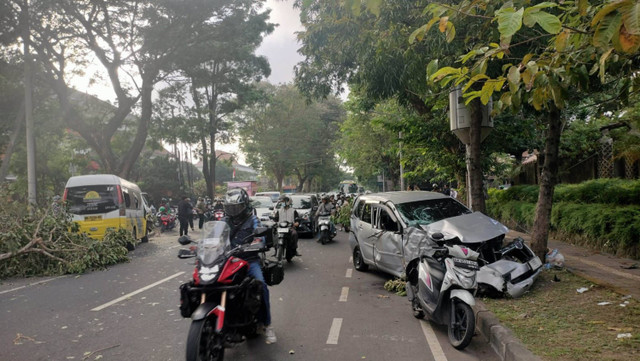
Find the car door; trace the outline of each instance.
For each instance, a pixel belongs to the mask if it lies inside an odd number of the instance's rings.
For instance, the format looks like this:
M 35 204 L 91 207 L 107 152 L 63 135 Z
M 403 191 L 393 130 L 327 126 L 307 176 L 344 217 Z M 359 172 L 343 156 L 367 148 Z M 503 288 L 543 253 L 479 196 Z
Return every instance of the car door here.
M 360 215 L 356 230 L 357 238 L 361 250 L 362 256 L 366 263 L 373 265 L 375 265 L 374 258 L 374 243 L 375 241 L 374 230 L 372 226 L 372 203 L 364 203 Z
M 405 268 L 403 263 L 402 250 L 402 236 L 399 223 L 389 208 L 381 204 L 373 206 L 372 213 L 372 219 L 376 221 L 372 223 L 373 237 L 373 254 L 376 267 L 389 273 L 394 275 L 399 276 L 403 273 Z

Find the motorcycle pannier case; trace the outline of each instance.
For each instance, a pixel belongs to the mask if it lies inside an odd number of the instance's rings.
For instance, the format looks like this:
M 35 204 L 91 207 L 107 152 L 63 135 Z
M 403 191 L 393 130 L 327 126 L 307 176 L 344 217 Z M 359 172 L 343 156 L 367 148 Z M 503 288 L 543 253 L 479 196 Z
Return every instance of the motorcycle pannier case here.
M 190 283 L 185 283 L 180 286 L 180 308 L 181 316 L 186 318 L 190 317 L 192 313 L 196 310 L 200 303 L 200 292 L 192 289 Z
M 267 260 L 263 271 L 263 275 L 265 279 L 266 284 L 270 286 L 277 285 L 283 281 L 284 275 L 284 268 L 282 262 L 276 262 Z

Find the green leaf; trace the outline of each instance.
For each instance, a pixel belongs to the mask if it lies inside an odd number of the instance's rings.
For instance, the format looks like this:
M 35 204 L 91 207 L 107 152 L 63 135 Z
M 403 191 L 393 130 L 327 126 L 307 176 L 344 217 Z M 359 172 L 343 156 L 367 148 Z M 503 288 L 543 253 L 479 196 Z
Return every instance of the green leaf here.
M 514 8 L 504 8 L 506 9 L 501 9 L 496 12 L 498 23 L 498 29 L 502 38 L 510 37 L 514 34 L 521 28 L 522 24 L 522 20 L 524 9 L 522 8 L 516 12 Z
M 410 35 L 408 40 L 410 44 L 413 44 L 416 40 L 421 41 L 422 41 L 427 30 L 427 25 L 423 25 L 417 29 Z
M 466 92 L 473 84 L 479 80 L 484 79 L 490 79 L 487 75 L 483 74 L 479 74 L 474 76 L 470 79 L 462 90 L 464 92 Z
M 536 21 L 545 31 L 551 34 L 556 34 L 560 32 L 562 28 L 562 24 L 558 17 L 549 13 L 543 11 L 539 11 L 531 15 Z
M 430 78 L 430 80 L 437 82 L 439 81 L 446 76 L 451 75 L 460 75 L 462 71 L 458 68 L 448 67 L 444 67 L 435 72 Z
M 600 70 L 599 74 L 601 82 L 605 84 L 605 77 L 606 71 L 605 73 L 606 67 L 606 61 L 614 49 L 610 47 L 610 49 L 601 55 L 599 62 Z
M 610 13 L 622 6 L 629 5 L 631 4 L 631 0 L 625 0 L 623 1 L 617 1 L 610 3 L 605 6 L 596 14 L 592 20 L 591 25 L 593 27 L 594 27 L 603 19 Z
M 437 71 L 438 67 L 438 59 L 432 59 L 427 66 L 427 78 L 430 79 L 433 74 Z
M 600 22 L 597 28 L 593 37 L 593 45 L 596 47 L 604 47 L 608 45 L 611 40 L 619 31 L 621 24 L 622 18 L 621 14 L 615 14 L 606 17 Z
M 456 33 L 455 27 L 452 22 L 448 21 L 446 25 L 446 38 L 445 36 L 446 41 L 450 43 L 451 42 L 454 40 Z
M 510 84 L 514 85 L 518 85 L 520 81 L 520 72 L 519 68 L 515 66 L 511 66 L 509 69 L 508 76 L 508 80 Z
M 637 2 L 624 6 L 619 9 L 622 14 L 622 21 L 628 33 L 635 35 L 640 35 L 640 3 Z
M 438 17 L 434 17 L 427 23 L 426 27 L 426 31 L 429 31 L 432 26 L 436 23 L 440 21 L 440 18 Z

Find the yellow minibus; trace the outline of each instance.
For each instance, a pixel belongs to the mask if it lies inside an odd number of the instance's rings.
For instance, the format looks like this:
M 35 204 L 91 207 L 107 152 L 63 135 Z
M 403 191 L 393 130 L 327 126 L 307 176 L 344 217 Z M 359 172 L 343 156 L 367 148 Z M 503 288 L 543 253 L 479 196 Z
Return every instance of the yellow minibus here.
M 67 181 L 63 198 L 73 221 L 79 223 L 80 231 L 95 239 L 102 239 L 107 231 L 113 229 L 123 228 L 129 231 L 135 239 L 144 242 L 148 242 L 146 211 L 142 194 L 139 187 L 135 184 L 115 175 L 107 174 L 73 176 Z M 128 248 L 133 249 L 136 245 L 130 244 Z

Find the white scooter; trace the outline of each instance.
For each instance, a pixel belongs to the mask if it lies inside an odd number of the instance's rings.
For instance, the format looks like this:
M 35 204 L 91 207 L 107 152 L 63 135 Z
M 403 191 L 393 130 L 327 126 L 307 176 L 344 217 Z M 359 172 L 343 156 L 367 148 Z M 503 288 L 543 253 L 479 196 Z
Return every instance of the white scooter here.
M 474 295 L 477 289 L 476 273 L 479 268 L 477 260 L 480 254 L 468 248 L 457 245 L 449 246 L 444 244 L 442 233 L 435 233 L 430 237 L 435 243 L 434 247 L 424 250 L 420 257 L 410 262 L 407 271 L 407 295 L 412 307 L 415 317 L 421 319 L 427 314 L 431 320 L 439 324 L 446 324 L 448 328 L 448 337 L 451 344 L 457 349 L 463 349 L 470 343 L 475 329 L 475 316 L 471 307 L 476 304 Z
M 335 233 L 331 232 L 331 215 L 320 215 L 318 219 L 319 242 L 324 245 L 335 237 Z

